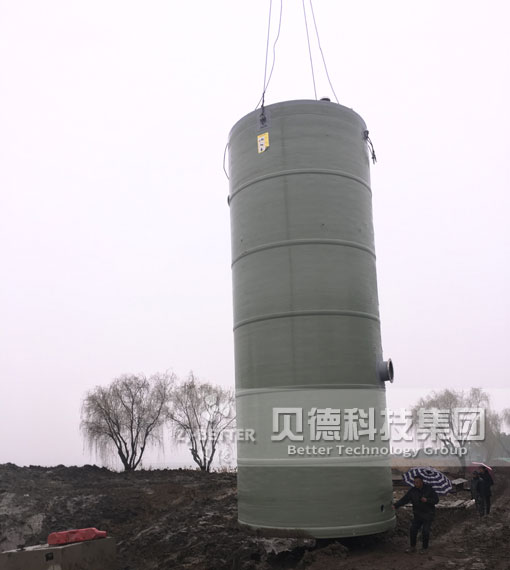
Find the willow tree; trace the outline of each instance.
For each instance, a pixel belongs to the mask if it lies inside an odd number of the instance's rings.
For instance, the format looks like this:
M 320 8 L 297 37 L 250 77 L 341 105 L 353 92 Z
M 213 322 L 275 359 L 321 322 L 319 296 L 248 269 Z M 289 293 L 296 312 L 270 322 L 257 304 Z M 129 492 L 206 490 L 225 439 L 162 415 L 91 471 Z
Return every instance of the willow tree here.
M 173 392 L 170 416 L 173 427 L 172 433 L 175 440 L 180 443 L 187 443 L 193 459 L 202 471 L 210 473 L 211 465 L 218 449 L 223 444 L 228 445 L 231 438 L 223 438 L 229 430 L 235 428 L 235 398 L 232 390 L 200 381 L 191 372 L 187 380 L 176 386 Z
M 82 404 L 81 419 L 81 430 L 91 449 L 95 449 L 102 459 L 106 460 L 116 453 L 120 459 L 125 471 L 134 471 L 140 464 L 148 446 L 162 446 L 162 429 L 169 416 L 169 405 L 174 377 L 166 374 L 162 375 L 158 374 L 147 379 L 144 375 L 125 375 L 113 380 L 107 387 L 99 386 L 87 393 Z
M 412 410 L 415 432 L 418 436 L 418 440 L 424 446 L 428 439 L 431 443 L 426 444 L 439 449 L 444 448 L 453 455 L 457 455 L 463 473 L 466 468 L 466 457 L 458 451 L 462 448 L 469 450 L 476 450 L 488 461 L 501 438 L 501 428 L 503 417 L 491 409 L 490 395 L 480 388 L 472 388 L 468 391 L 458 391 L 450 389 L 445 389 L 439 392 L 433 392 L 427 396 L 419 399 Z

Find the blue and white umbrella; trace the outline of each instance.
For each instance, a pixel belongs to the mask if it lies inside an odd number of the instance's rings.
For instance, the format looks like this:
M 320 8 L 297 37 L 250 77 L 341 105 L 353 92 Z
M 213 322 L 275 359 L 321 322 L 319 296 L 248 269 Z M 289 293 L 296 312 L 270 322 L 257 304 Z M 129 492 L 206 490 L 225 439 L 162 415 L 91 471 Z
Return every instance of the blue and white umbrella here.
M 413 467 L 403 474 L 403 478 L 406 484 L 414 487 L 414 478 L 419 477 L 427 484 L 431 485 L 437 494 L 446 494 L 452 490 L 452 484 L 449 478 L 437 469 L 430 467 Z

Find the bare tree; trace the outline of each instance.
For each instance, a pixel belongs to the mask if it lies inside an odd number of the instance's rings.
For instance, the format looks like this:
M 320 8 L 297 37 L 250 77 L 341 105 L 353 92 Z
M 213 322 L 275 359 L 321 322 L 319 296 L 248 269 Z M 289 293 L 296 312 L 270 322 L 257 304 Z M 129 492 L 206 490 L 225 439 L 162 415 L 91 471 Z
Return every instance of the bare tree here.
M 226 430 L 235 426 L 234 396 L 232 390 L 200 382 L 191 372 L 187 380 L 177 387 L 173 393 L 170 417 L 173 424 L 172 436 L 178 442 L 186 441 L 190 446 L 190 451 L 194 461 L 202 471 L 210 472 L 212 462 Z
M 116 379 L 107 387 L 99 386 L 87 393 L 82 404 L 81 419 L 81 429 L 90 447 L 95 449 L 104 460 L 117 452 L 126 472 L 134 470 L 139 466 L 147 446 L 162 444 L 162 428 L 169 416 L 169 405 L 171 390 L 174 379 L 173 375 L 153 375 L 149 380 L 143 375 L 124 375 Z
M 453 454 L 461 448 L 472 448 L 472 431 L 481 428 L 475 424 L 483 419 L 476 413 L 467 414 L 459 413 L 459 410 L 468 409 L 473 411 L 482 409 L 484 414 L 484 424 L 485 438 L 483 442 L 476 442 L 476 447 L 488 457 L 494 448 L 499 437 L 501 422 L 501 417 L 490 409 L 490 396 L 480 388 L 471 388 L 468 392 L 446 389 L 440 392 L 434 392 L 426 397 L 420 399 L 412 409 L 415 429 L 420 429 L 423 435 L 434 435 L 433 444 L 438 447 L 445 447 Z M 429 418 L 434 420 L 424 426 L 420 420 L 424 416 L 422 410 L 426 410 Z M 459 453 L 458 457 L 463 471 L 465 470 L 465 456 Z
M 505 457 L 510 457 L 510 435 L 501 429 L 500 428 L 499 439 L 499 443 Z M 500 414 L 500 426 L 501 428 L 505 427 L 506 428 L 510 427 L 510 408 L 505 408 Z
M 482 456 L 482 461 L 489 461 L 502 446 L 501 441 L 501 432 L 503 421 L 502 415 L 492 410 L 488 409 L 486 411 L 486 425 L 484 441 L 477 446 Z

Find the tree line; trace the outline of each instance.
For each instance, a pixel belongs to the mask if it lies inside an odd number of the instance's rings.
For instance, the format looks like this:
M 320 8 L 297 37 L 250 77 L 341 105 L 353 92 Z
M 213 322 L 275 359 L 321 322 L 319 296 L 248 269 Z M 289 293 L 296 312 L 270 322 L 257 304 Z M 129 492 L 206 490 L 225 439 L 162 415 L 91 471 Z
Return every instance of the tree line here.
M 435 436 L 433 445 L 438 448 L 443 448 L 454 455 L 456 450 L 463 448 L 467 451 L 467 455 L 457 454 L 461 469 L 464 473 L 468 461 L 473 460 L 485 462 L 501 459 L 505 460 L 510 459 L 510 435 L 505 431 L 510 424 L 510 407 L 497 412 L 493 409 L 490 395 L 481 388 L 471 388 L 467 390 L 456 390 L 447 388 L 437 392 L 432 392 L 418 400 L 411 411 L 414 420 L 419 418 L 420 410 L 425 410 L 430 414 L 434 411 L 434 421 L 424 429 Z M 422 448 L 431 443 L 427 441 L 422 443 Z M 420 424 L 415 421 L 414 427 Z M 484 413 L 479 415 L 478 410 Z
M 233 390 L 201 381 L 191 372 L 185 380 L 179 380 L 175 374 L 156 374 L 148 378 L 144 375 L 123 375 L 115 379 L 108 386 L 97 386 L 86 394 L 82 403 L 80 428 L 87 443 L 105 461 L 117 455 L 126 471 L 132 471 L 139 467 L 147 448 L 153 446 L 162 446 L 165 428 L 169 428 L 172 438 L 179 443 L 187 443 L 193 460 L 202 471 L 209 472 L 220 445 L 224 431 L 235 428 L 235 411 Z
M 162 446 L 166 427 L 175 442 L 187 444 L 193 460 L 202 471 L 209 472 L 220 447 L 225 441 L 226 431 L 235 429 L 235 398 L 232 390 L 201 381 L 191 372 L 185 380 L 178 379 L 175 374 L 156 374 L 148 378 L 143 375 L 124 375 L 115 379 L 107 386 L 98 386 L 86 394 L 82 404 L 81 429 L 87 443 L 105 462 L 117 454 L 126 472 L 140 467 L 146 449 L 151 446 Z M 492 408 L 489 395 L 479 387 L 467 391 L 445 390 L 430 393 L 416 402 L 409 412 L 413 419 L 414 441 L 421 447 L 430 446 L 430 440 L 420 441 L 420 437 L 430 432 L 433 447 L 446 449 L 454 456 L 457 449 L 466 448 L 468 455 L 456 454 L 464 471 L 468 459 L 488 462 L 493 459 L 510 458 L 510 435 L 504 431 L 505 426 L 510 426 L 510 407 L 498 413 Z M 483 410 L 483 419 L 476 415 L 459 416 L 458 410 Z M 432 421 L 421 426 L 421 435 L 415 431 L 421 417 Z M 479 439 L 469 436 L 474 432 L 483 428 L 483 438 Z M 484 425 L 474 425 L 482 420 Z

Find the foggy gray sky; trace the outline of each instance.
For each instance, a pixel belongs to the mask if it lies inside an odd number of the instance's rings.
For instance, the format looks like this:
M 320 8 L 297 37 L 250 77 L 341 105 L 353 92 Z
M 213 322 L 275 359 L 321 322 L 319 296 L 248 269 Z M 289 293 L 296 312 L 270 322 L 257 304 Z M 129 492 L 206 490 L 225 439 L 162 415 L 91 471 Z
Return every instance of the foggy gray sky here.
M 262 89 L 269 0 L 151 1 L 0 0 L 0 201 L 1 263 L 0 296 L 0 461 L 22 464 L 80 464 L 95 461 L 84 451 L 79 430 L 79 407 L 86 391 L 121 374 L 172 370 L 183 377 L 191 368 L 202 379 L 233 386 L 233 358 L 228 183 L 221 164 L 230 127 L 257 105 Z M 354 108 L 366 121 L 379 161 L 371 170 L 380 304 L 384 353 L 395 361 L 396 381 L 389 389 L 389 404 L 403 405 L 399 389 L 419 390 L 481 386 L 494 391 L 497 407 L 509 406 L 508 340 L 510 336 L 509 220 L 510 44 L 508 29 L 510 9 L 505 1 L 314 0 L 314 8 L 329 72 L 341 104 Z M 273 78 L 265 102 L 314 98 L 300 0 L 286 0 Z M 318 96 L 332 96 L 314 45 Z

